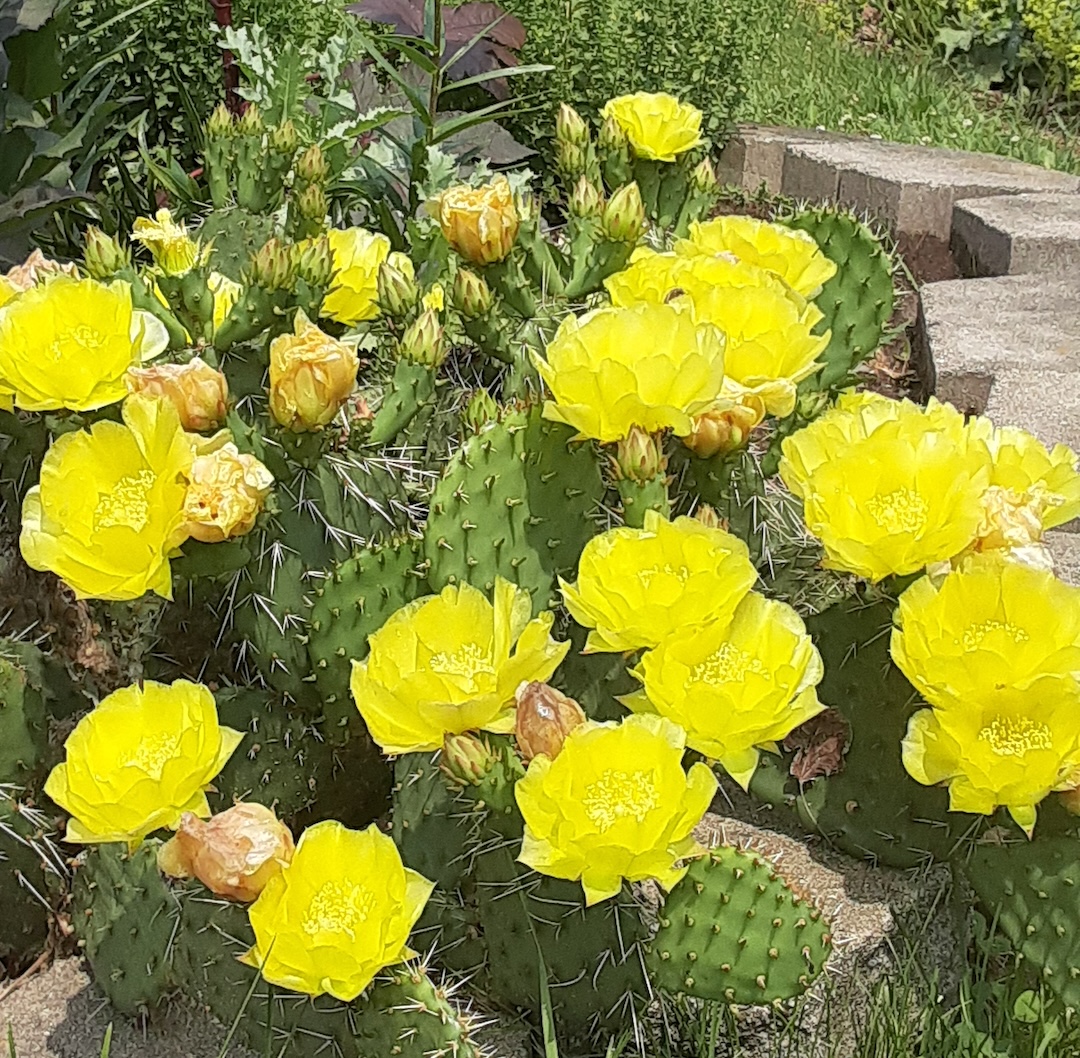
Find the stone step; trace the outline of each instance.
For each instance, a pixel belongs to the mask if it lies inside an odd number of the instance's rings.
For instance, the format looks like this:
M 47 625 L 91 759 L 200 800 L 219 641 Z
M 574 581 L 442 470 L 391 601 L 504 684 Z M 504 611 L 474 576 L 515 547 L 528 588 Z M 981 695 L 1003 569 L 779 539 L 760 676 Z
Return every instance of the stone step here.
M 786 147 L 781 188 L 784 195 L 822 202 L 833 201 L 873 216 L 897 232 L 949 241 L 955 202 L 965 199 L 1029 192 L 1075 192 L 1080 190 L 1080 177 L 992 155 L 867 140 L 844 140 L 818 143 L 794 141 Z
M 953 209 L 951 242 L 952 250 L 961 274 L 968 276 L 993 276 L 1034 272 L 1061 274 L 1080 271 L 1080 195 L 1068 192 L 1030 193 L 962 200 Z

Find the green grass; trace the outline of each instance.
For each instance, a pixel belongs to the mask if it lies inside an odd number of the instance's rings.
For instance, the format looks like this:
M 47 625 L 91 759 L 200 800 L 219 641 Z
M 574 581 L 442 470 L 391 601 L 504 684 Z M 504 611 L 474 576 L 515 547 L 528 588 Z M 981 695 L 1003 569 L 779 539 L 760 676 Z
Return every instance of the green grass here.
M 1070 172 L 1080 172 L 1080 142 L 1069 143 L 1036 127 L 1016 102 L 1006 99 L 992 106 L 982 101 L 965 81 L 930 59 L 900 51 L 878 52 L 863 49 L 817 26 L 812 17 L 792 7 L 772 51 L 750 82 L 741 120 L 867 134 L 901 142 L 994 153 Z

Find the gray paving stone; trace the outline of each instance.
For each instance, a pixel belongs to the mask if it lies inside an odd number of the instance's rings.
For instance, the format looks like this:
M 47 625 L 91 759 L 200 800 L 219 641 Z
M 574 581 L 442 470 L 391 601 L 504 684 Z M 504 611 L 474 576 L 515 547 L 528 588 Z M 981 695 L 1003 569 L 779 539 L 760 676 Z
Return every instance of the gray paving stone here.
M 793 143 L 816 143 L 850 138 L 816 129 L 798 129 L 750 124 L 739 126 L 720 154 L 717 165 L 717 173 L 721 183 L 740 187 L 755 193 L 763 184 L 768 194 L 779 194 L 782 186 L 786 148 Z
M 794 141 L 786 148 L 781 189 L 785 195 L 819 201 L 830 200 L 872 215 L 899 232 L 949 239 L 954 203 L 962 199 L 1035 191 L 1075 192 L 1080 189 L 1079 177 L 996 156 L 868 140 L 847 139 L 815 143 Z
M 993 276 L 1034 272 L 1061 273 L 1080 270 L 1080 195 L 1067 192 L 1029 193 L 964 200 L 957 203 L 953 209 L 951 246 L 961 274 L 969 276 Z
M 1052 531 L 1046 535 L 1046 543 L 1054 562 L 1055 573 L 1061 579 L 1073 585 L 1080 586 L 1080 534 L 1074 532 Z

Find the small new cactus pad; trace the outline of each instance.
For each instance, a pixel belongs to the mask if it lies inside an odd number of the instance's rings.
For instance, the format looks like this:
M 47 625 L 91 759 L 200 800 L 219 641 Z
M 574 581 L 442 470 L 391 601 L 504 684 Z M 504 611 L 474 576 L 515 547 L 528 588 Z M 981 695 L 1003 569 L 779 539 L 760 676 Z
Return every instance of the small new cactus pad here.
M 816 330 L 819 335 L 830 329 L 832 338 L 820 358 L 825 366 L 804 385 L 810 388 L 823 390 L 845 385 L 854 368 L 878 349 L 893 309 L 894 291 L 892 263 L 874 234 L 852 214 L 823 208 L 803 211 L 784 221 L 788 226 L 807 232 L 817 241 L 823 253 L 837 264 L 838 271 L 823 287 L 815 302 L 824 315 Z
M 820 973 L 832 948 L 829 927 L 819 908 L 795 893 L 770 862 L 749 851 L 723 846 L 694 861 L 685 877 L 670 891 L 660 913 L 658 930 L 648 953 L 652 981 L 670 992 L 741 1004 L 763 1004 L 798 996 Z

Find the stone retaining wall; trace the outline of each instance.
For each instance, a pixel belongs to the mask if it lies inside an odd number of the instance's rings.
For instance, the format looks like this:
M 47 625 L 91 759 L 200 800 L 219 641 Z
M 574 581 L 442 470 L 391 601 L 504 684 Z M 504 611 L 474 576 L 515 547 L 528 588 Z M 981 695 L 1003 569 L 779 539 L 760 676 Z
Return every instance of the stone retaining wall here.
M 940 263 L 920 288 L 920 305 L 912 352 L 937 394 L 968 413 L 986 414 L 997 424 L 1022 426 L 1048 445 L 1064 442 L 1080 453 L 1080 177 L 990 155 L 898 144 L 815 131 L 744 126 L 728 145 L 721 156 L 720 178 L 743 189 L 843 205 L 887 225 L 902 249 L 931 260 L 933 247 L 946 254 L 954 278 L 942 278 Z M 1080 524 L 1074 522 L 1048 536 L 1059 576 L 1080 585 Z

